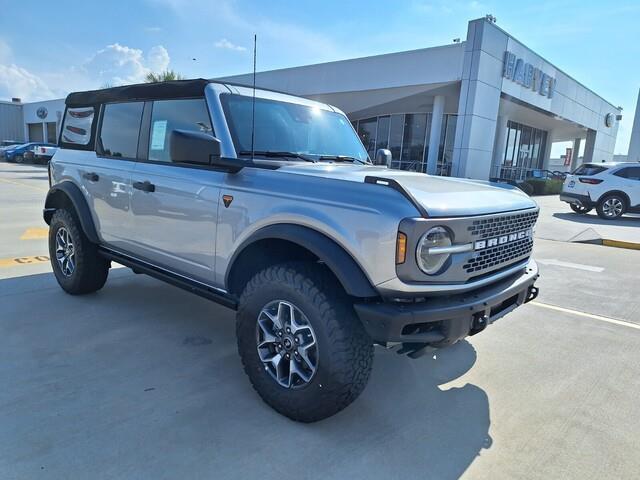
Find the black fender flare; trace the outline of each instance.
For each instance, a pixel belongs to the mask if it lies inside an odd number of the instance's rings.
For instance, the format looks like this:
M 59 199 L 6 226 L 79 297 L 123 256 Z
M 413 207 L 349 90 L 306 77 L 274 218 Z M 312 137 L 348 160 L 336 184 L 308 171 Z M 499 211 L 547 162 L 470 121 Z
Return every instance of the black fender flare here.
M 257 241 L 270 239 L 290 241 L 306 249 L 312 253 L 330 269 L 349 295 L 362 298 L 373 297 L 378 297 L 379 295 L 359 265 L 345 249 L 326 235 L 311 228 L 294 224 L 274 224 L 260 229 L 255 232 L 241 244 L 232 257 L 228 265 L 225 275 L 225 285 L 229 285 L 229 278 L 235 263 L 245 249 Z
M 69 199 L 77 215 L 84 233 L 91 242 L 96 244 L 100 243 L 92 216 L 86 200 L 79 187 L 71 181 L 64 181 L 51 187 L 47 195 L 43 212 L 43 217 L 46 223 L 49 225 L 54 212 L 60 207 L 58 200 L 61 193 Z

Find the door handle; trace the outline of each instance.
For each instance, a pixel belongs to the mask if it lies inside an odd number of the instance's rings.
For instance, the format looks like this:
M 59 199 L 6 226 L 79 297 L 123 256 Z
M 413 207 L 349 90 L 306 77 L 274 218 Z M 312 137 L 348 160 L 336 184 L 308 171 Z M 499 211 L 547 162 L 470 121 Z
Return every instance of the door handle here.
M 143 182 L 134 182 L 133 184 L 133 188 L 143 191 L 148 192 L 154 192 L 155 190 L 155 185 L 149 182 L 150 181 L 145 181 Z
M 99 175 L 94 172 L 83 173 L 83 178 L 84 178 L 92 182 L 96 182 L 99 181 Z

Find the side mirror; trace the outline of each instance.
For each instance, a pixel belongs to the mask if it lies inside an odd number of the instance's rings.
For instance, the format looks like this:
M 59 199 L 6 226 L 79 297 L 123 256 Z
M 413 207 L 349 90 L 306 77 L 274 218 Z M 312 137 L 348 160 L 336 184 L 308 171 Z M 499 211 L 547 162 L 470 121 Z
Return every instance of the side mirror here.
M 213 160 L 220 157 L 220 141 L 211 135 L 201 132 L 182 130 L 172 130 L 170 136 L 170 155 L 172 162 L 179 163 L 184 163 L 200 165 L 211 165 Z
M 385 165 L 390 168 L 391 167 L 392 155 L 389 149 L 378 149 L 376 153 L 374 164 L 377 165 Z

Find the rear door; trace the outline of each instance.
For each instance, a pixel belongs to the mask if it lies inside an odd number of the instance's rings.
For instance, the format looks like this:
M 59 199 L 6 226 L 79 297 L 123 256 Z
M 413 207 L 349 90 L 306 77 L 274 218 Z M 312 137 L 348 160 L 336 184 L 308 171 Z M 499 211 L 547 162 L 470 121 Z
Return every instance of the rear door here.
M 144 102 L 123 102 L 102 105 L 96 139 L 96 152 L 82 152 L 83 159 L 79 173 L 80 180 L 87 192 L 98 233 L 104 243 L 122 250 L 127 250 L 130 244 L 129 240 L 131 227 L 130 212 L 131 173 L 135 164 Z M 76 133 L 70 130 L 69 135 Z
M 178 273 L 207 282 L 213 281 L 217 219 L 221 186 L 226 174 L 203 166 L 173 163 L 170 154 L 170 137 L 173 130 L 188 130 L 213 134 L 210 118 L 204 98 L 188 99 L 160 100 L 146 103 L 143 133 L 139 155 L 140 161 L 136 164 L 132 174 L 132 247 L 136 255 L 154 264 Z
M 614 175 L 618 177 L 623 187 L 622 190 L 629 196 L 630 202 L 630 207 L 635 208 L 640 208 L 640 166 L 634 167 L 626 167 L 619 170 Z

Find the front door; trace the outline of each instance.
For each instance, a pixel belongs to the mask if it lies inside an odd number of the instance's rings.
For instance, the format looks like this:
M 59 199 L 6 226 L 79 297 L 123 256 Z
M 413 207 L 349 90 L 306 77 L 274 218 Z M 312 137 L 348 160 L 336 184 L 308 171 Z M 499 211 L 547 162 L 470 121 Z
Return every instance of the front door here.
M 212 133 L 211 124 L 204 99 L 177 99 L 158 101 L 147 104 L 151 110 L 148 123 L 148 146 L 143 155 L 147 159 L 136 164 L 131 177 L 131 208 L 133 253 L 158 266 L 209 283 L 213 281 L 213 272 L 215 261 L 215 242 L 221 185 L 226 174 L 197 166 L 173 163 L 170 157 L 170 132 L 176 129 Z

